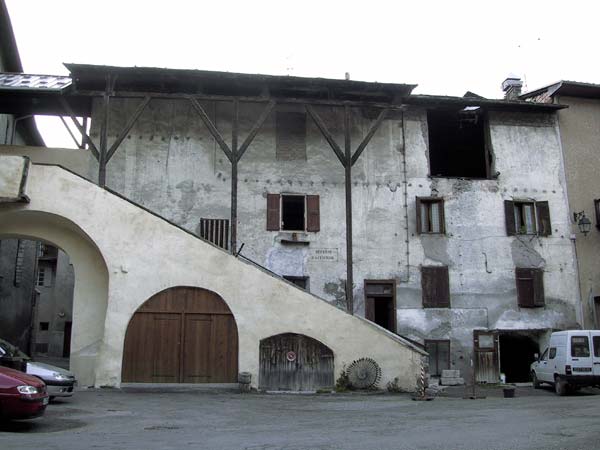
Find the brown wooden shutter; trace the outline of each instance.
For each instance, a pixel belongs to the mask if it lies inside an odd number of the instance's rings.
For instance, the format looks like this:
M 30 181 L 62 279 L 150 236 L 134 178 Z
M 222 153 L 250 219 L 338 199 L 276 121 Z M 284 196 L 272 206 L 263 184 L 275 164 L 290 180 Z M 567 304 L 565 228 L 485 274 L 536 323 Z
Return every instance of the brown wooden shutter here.
M 504 203 L 505 216 L 506 230 L 508 236 L 516 235 L 515 213 L 514 210 L 514 202 L 509 200 L 505 200 Z
M 440 232 L 441 234 L 445 234 L 445 213 L 444 208 L 445 210 L 445 204 L 443 199 L 440 199 L 439 206 L 439 212 L 440 228 Z
M 320 200 L 318 195 L 306 195 L 307 221 L 307 231 L 312 232 L 316 232 L 320 231 Z
M 374 298 L 370 297 L 367 297 L 365 303 L 365 318 L 369 320 L 374 322 L 375 321 L 374 302 Z
M 416 223 L 417 233 L 420 234 L 422 233 L 421 212 L 422 205 L 421 198 L 417 197 L 416 198 Z
M 545 306 L 545 298 L 543 282 L 543 273 L 544 273 L 542 269 L 532 269 L 533 281 L 533 302 L 534 306 Z
M 534 278 L 533 269 L 523 268 L 516 268 L 515 273 L 518 305 L 521 307 L 534 307 Z
M 421 267 L 423 307 L 450 307 L 449 279 L 448 266 L 443 266 L 439 267 Z
M 538 226 L 538 234 L 541 236 L 548 236 L 552 234 L 552 230 L 550 218 L 549 205 L 547 201 L 543 201 L 539 202 L 536 202 L 536 207 Z
M 280 194 L 267 194 L 267 231 L 279 231 L 281 223 L 280 212 Z

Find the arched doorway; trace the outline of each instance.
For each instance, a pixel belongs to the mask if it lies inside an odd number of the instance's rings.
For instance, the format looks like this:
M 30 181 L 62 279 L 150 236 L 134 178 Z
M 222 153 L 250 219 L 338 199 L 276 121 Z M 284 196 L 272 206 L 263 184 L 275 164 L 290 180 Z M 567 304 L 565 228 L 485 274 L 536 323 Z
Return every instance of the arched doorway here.
M 330 348 L 318 341 L 305 335 L 290 333 L 286 333 L 269 337 L 260 341 L 260 365 L 259 388 L 263 390 L 310 391 L 333 388 L 334 384 L 334 359 L 333 352 Z
M 173 287 L 158 293 L 145 302 L 134 314 L 128 326 L 125 338 L 122 372 L 122 382 L 168 383 L 232 383 L 237 381 L 238 365 L 238 336 L 236 323 L 233 314 L 222 298 L 215 293 L 204 289 L 192 287 Z

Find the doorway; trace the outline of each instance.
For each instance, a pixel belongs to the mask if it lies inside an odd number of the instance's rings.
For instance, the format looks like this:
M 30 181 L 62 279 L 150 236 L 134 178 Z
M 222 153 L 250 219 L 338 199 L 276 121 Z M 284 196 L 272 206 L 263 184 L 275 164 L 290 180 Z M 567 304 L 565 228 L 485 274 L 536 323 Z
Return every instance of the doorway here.
M 233 383 L 237 381 L 238 367 L 238 337 L 236 323 L 232 313 L 222 298 L 215 293 L 204 289 L 191 287 L 174 287 L 161 292 L 152 297 L 137 310 L 129 323 L 126 334 L 123 357 L 122 382 L 171 383 Z
M 531 332 L 518 331 L 500 332 L 499 338 L 500 352 L 500 371 L 505 374 L 507 383 L 526 382 L 530 381 L 530 364 L 535 360 L 534 354 L 539 352 L 539 345 L 537 340 L 537 336 L 532 336 Z
M 365 300 L 365 318 L 396 334 L 397 327 L 396 306 L 396 285 L 395 280 L 364 280 Z

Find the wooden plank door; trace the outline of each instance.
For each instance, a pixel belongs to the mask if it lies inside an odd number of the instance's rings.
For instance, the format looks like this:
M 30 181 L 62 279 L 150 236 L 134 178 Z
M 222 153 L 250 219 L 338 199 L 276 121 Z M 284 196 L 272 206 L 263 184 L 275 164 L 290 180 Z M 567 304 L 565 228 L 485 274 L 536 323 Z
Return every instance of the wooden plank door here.
M 262 390 L 303 391 L 312 391 L 324 388 L 332 388 L 334 384 L 334 365 L 333 352 L 328 347 L 313 339 L 302 335 L 287 333 L 262 340 L 260 346 L 260 364 L 259 385 Z
M 474 330 L 474 353 L 475 375 L 475 379 L 477 383 L 498 383 L 500 379 L 499 368 L 499 339 L 497 331 L 492 331 Z
M 213 346 L 211 342 L 212 330 L 212 316 L 207 314 L 185 314 L 184 337 L 182 351 L 183 369 L 182 374 L 184 383 L 206 383 L 211 381 L 210 365 L 211 357 L 211 350 Z
M 151 382 L 156 383 L 178 383 L 180 380 L 180 362 L 181 316 L 178 314 L 153 314 L 152 335 L 152 358 L 153 364 Z

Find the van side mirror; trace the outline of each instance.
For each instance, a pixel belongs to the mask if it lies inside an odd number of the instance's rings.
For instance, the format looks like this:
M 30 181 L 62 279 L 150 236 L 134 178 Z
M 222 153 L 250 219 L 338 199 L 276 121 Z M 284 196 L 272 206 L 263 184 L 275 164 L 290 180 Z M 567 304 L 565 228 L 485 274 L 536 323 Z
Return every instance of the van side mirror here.
M 534 358 L 539 361 L 539 355 L 538 353 L 534 353 Z

